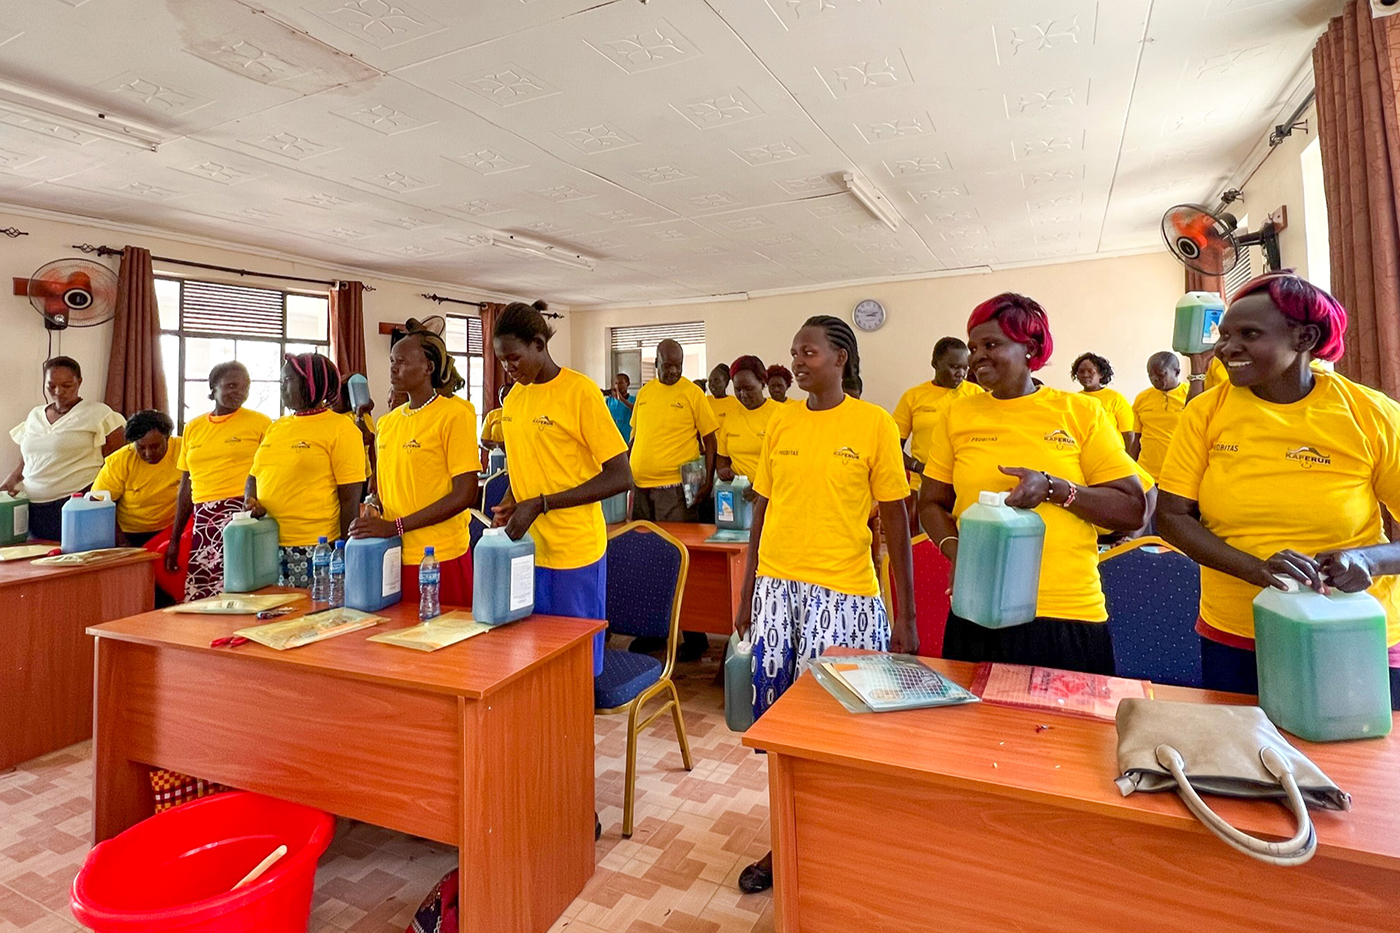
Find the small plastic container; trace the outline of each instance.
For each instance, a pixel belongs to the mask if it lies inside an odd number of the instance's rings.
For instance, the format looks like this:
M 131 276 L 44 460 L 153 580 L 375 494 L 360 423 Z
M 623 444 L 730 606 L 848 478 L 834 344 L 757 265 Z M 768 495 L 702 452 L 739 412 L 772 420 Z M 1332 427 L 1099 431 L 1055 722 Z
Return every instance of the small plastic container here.
M 349 376 L 346 381 L 348 401 L 352 413 L 358 412 L 361 408 L 369 404 L 371 400 L 368 380 L 364 375 L 356 373 Z
M 1223 316 L 1225 306 L 1221 296 L 1213 292 L 1193 291 L 1187 293 L 1178 301 L 1175 311 L 1175 322 L 1172 343 L 1173 349 L 1182 354 L 1195 354 L 1213 349 L 1218 339 L 1220 322 Z
M 86 494 L 76 493 L 63 504 L 61 511 L 61 549 L 64 554 L 115 547 L 116 539 L 116 506 L 107 490 L 100 490 Z
M 1033 511 L 1006 506 L 1007 493 L 983 491 L 977 502 L 965 510 L 960 518 L 958 548 L 951 609 L 956 615 L 988 628 L 1004 628 L 1026 623 L 1035 619 L 1045 530 L 1044 520 Z
M 1307 741 L 1321 742 L 1384 736 L 1390 733 L 1392 724 L 1385 609 L 1368 592 L 1323 594 L 1300 588 L 1296 580 L 1279 578 L 1289 589 L 1264 588 L 1253 601 L 1259 705 L 1277 726 Z
M 25 543 L 28 537 L 29 523 L 29 499 L 22 494 L 16 495 L 0 492 L 0 546 L 11 546 Z
M 733 732 L 744 732 L 754 723 L 753 708 L 753 671 L 754 661 L 751 643 L 740 638 L 738 632 L 733 632 L 729 640 L 724 665 L 724 697 L 726 725 Z
M 687 507 L 695 506 L 699 499 L 699 490 L 703 484 L 705 473 L 705 462 L 703 458 L 699 458 L 681 465 L 680 470 L 681 482 Z
M 716 518 L 717 529 L 739 531 L 750 530 L 752 520 L 752 507 L 745 495 L 752 485 L 746 476 L 736 476 L 732 481 L 719 480 L 715 485 L 713 494 Z
M 306 933 L 318 860 L 333 838 L 335 821 L 329 813 L 251 793 L 238 792 L 214 795 L 160 813 L 93 847 L 72 885 L 69 904 L 76 919 L 98 933 Z M 289 851 L 258 878 L 236 891 L 232 887 L 281 844 Z
M 345 607 L 372 613 L 398 602 L 402 596 L 402 537 L 395 536 L 387 538 L 351 538 L 345 546 Z
M 489 625 L 499 625 L 523 619 L 534 612 L 535 544 L 528 534 L 514 542 L 508 537 L 504 528 L 491 528 L 484 531 L 473 553 L 473 596 L 472 613 L 475 621 Z
M 223 530 L 222 537 L 224 552 L 224 591 L 232 593 L 250 593 L 265 587 L 277 585 L 280 575 L 279 526 L 270 516 L 255 520 L 249 511 L 237 512 Z
M 499 472 L 506 469 L 506 453 L 504 449 L 498 447 L 490 450 L 488 457 L 488 475 L 494 475 Z

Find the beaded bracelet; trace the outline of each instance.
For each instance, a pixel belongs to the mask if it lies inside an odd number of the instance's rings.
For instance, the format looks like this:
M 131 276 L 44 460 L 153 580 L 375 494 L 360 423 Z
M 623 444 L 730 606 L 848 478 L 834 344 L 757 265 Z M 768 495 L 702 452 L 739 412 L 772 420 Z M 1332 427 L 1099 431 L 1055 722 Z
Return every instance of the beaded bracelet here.
M 397 518 L 393 520 L 396 532 L 399 536 L 403 536 L 405 532 L 404 523 L 402 518 Z

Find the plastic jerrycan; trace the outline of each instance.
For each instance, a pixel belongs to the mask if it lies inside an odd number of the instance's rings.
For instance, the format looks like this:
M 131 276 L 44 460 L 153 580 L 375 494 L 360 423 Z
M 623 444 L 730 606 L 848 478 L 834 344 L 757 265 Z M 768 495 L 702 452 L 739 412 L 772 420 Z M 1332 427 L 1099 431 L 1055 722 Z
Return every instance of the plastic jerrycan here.
M 22 494 L 12 496 L 8 493 L 0 492 L 0 546 L 6 546 L 22 544 L 27 540 L 29 525 L 29 499 Z
M 359 411 L 363 407 L 371 402 L 369 386 L 367 379 L 364 375 L 356 373 L 349 376 L 346 381 L 348 400 L 352 414 Z
M 1185 293 L 1176 306 L 1172 346 L 1178 353 L 1193 354 L 1213 349 L 1218 338 L 1219 325 L 1225 309 L 1221 296 L 1213 292 L 1194 291 Z
M 224 554 L 224 591 L 234 593 L 250 593 L 265 587 L 278 585 L 280 574 L 279 527 L 276 521 L 269 517 L 255 519 L 249 511 L 236 512 L 222 531 Z
M 754 662 L 751 643 L 741 639 L 737 631 L 731 634 L 724 664 L 724 703 L 726 723 L 730 731 L 745 732 L 753 723 L 753 666 Z
M 615 524 L 627 521 L 628 517 L 628 491 L 625 490 L 601 501 L 605 524 Z
M 489 528 L 484 531 L 473 552 L 473 596 L 472 613 L 475 621 L 489 625 L 499 625 L 525 618 L 534 611 L 535 544 L 528 534 L 514 542 L 508 537 L 504 528 Z
M 1253 600 L 1259 705 L 1277 726 L 1307 741 L 1331 741 L 1388 735 L 1392 724 L 1387 648 L 1386 611 L 1369 592 L 1322 594 L 1300 587 L 1296 580 L 1279 578 L 1289 590 L 1266 588 Z
M 490 450 L 488 457 L 488 475 L 494 475 L 502 470 L 506 469 L 506 451 L 502 448 L 494 448 Z
M 1033 511 L 1006 506 L 1007 492 L 982 491 L 977 502 L 966 509 L 959 520 L 959 541 L 951 610 L 961 617 L 988 628 L 1002 628 L 1027 623 L 1035 618 L 1045 528 L 1043 519 Z
M 748 478 L 744 476 L 736 476 L 732 481 L 718 481 L 714 487 L 714 499 L 717 528 L 729 530 L 749 530 L 751 526 L 752 514 L 751 504 L 745 497 L 744 493 L 752 487 Z
M 61 508 L 61 549 L 63 553 L 70 553 L 114 547 L 116 542 L 116 506 L 107 490 L 101 490 L 85 494 L 76 492 Z
M 344 547 L 344 564 L 345 607 L 373 613 L 400 601 L 402 596 L 403 544 L 400 536 L 385 538 L 351 538 Z

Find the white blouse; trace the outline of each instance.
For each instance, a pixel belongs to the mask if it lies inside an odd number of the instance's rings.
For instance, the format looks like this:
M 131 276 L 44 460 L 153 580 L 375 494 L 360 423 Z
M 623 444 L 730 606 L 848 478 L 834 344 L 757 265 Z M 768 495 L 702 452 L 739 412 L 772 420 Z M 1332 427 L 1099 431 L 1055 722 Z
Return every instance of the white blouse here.
M 125 424 L 125 419 L 103 403 L 84 399 L 53 423 L 48 422 L 45 405 L 36 406 L 29 414 L 25 422 L 11 429 L 10 436 L 20 447 L 24 463 L 23 489 L 32 502 L 43 503 L 67 497 L 88 487 L 95 479 L 103 463 L 102 447 L 108 435 Z

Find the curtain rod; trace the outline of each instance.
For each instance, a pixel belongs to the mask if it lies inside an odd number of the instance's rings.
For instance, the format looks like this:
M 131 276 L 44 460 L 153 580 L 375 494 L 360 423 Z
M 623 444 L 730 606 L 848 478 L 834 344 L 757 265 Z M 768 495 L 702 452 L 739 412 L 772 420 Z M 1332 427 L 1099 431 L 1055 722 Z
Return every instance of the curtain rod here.
M 242 276 L 249 276 L 338 287 L 344 280 L 327 280 L 287 275 L 257 272 L 244 269 L 157 256 L 152 256 L 153 261 L 220 272 L 232 273 Z M 90 254 L 95 252 L 99 257 L 108 256 L 120 256 L 124 254 L 124 249 L 112 248 L 105 245 L 96 246 L 86 244 L 72 245 L 71 248 Z M 363 284 L 363 290 L 371 292 L 378 290 L 372 286 Z
M 11 227 L 0 229 L 0 232 L 11 238 L 15 238 L 29 235 L 27 231 L 22 231 L 15 227 L 11 226 Z
M 420 293 L 420 297 L 440 304 L 445 303 L 451 303 L 471 306 L 475 306 L 479 309 L 483 307 L 485 303 L 465 300 L 442 296 L 435 294 Z M 547 318 L 562 319 L 565 315 L 554 312 L 544 311 L 540 313 Z

